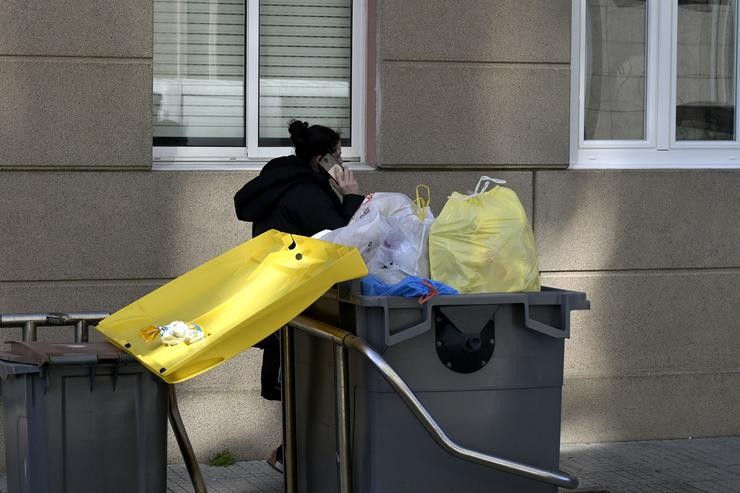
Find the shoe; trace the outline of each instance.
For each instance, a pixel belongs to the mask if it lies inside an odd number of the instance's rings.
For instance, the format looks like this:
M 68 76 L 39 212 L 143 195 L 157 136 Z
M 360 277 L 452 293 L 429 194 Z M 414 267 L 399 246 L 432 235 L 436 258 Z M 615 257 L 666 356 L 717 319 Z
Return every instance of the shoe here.
M 270 457 L 267 459 L 267 463 L 276 470 L 283 474 L 284 470 L 284 465 L 282 459 L 282 444 L 272 452 Z

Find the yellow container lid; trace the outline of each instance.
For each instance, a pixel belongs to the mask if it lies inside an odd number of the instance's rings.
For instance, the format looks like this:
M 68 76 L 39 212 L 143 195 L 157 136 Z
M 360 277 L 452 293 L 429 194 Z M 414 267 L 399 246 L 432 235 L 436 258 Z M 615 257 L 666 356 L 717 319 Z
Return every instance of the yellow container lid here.
M 113 343 L 126 351 L 166 382 L 177 383 L 190 379 L 222 363 L 276 331 L 302 312 L 336 283 L 367 275 L 367 268 L 359 252 L 354 248 L 271 230 L 236 247 L 175 279 L 111 315 L 99 323 L 97 329 Z M 182 343 L 172 346 L 163 345 L 158 337 L 148 343 L 140 335 L 141 330 L 153 326 L 164 326 L 174 321 L 180 321 L 201 327 L 206 337 L 190 344 Z

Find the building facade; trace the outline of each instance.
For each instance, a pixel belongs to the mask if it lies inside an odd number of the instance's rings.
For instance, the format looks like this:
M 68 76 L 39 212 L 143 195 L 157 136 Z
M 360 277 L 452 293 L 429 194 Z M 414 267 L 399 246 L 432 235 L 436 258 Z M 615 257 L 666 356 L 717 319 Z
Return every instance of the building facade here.
M 396 191 L 412 194 L 417 182 L 432 187 L 432 210 L 438 213 L 450 192 L 472 190 L 480 175 L 503 177 L 518 194 L 534 226 L 543 284 L 587 292 L 592 310 L 574 313 L 572 335 L 566 346 L 562 441 L 581 442 L 732 435 L 740 433 L 740 297 L 740 170 L 731 167 L 736 135 L 732 122 L 716 131 L 723 143 L 655 160 L 644 158 L 603 163 L 601 158 L 632 153 L 616 139 L 643 139 L 655 150 L 680 148 L 675 134 L 656 123 L 692 107 L 669 110 L 649 98 L 663 95 L 663 81 L 650 78 L 654 38 L 632 35 L 620 63 L 630 59 L 638 69 L 627 85 L 594 76 L 607 62 L 606 26 L 625 21 L 598 19 L 607 10 L 582 13 L 581 6 L 607 7 L 626 2 L 550 0 L 487 1 L 367 0 L 352 18 L 363 25 L 361 80 L 353 67 L 352 84 L 362 86 L 361 120 L 351 130 L 358 147 L 357 177 L 363 192 Z M 259 160 L 244 160 L 238 165 L 192 160 L 163 163 L 152 160 L 159 102 L 153 95 L 157 36 L 153 0 L 106 2 L 99 0 L 9 0 L 0 7 L 0 312 L 87 310 L 115 310 L 249 237 L 249 225 L 235 220 L 232 195 L 259 171 Z M 243 459 L 264 458 L 279 440 L 279 406 L 259 398 L 260 352 L 253 348 L 228 363 L 179 386 L 180 407 L 200 458 L 227 448 Z M 737 67 L 712 51 L 724 92 L 707 96 L 717 112 L 735 122 Z M 624 98 L 603 96 L 618 86 L 629 92 L 629 111 L 640 114 L 614 123 L 625 108 L 607 102 Z M 731 18 L 720 16 L 736 54 L 734 6 Z M 630 12 L 629 22 L 646 25 L 656 17 L 648 12 Z M 580 137 L 582 127 L 591 140 L 615 140 L 598 148 Z M 49 329 L 43 337 L 60 340 L 66 335 Z M 592 148 L 597 165 L 587 165 Z M 171 460 L 180 459 L 172 441 Z

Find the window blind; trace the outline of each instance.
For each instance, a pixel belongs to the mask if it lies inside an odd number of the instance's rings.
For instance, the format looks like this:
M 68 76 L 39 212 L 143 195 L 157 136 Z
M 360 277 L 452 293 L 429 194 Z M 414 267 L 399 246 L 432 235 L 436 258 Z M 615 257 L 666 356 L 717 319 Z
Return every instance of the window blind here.
M 259 146 L 290 146 L 287 128 L 290 119 L 298 119 L 326 126 L 341 131 L 344 145 L 351 145 L 351 97 L 352 9 L 350 0 L 261 0 L 259 24 Z
M 154 0 L 153 105 L 153 132 L 155 145 L 185 145 L 244 146 L 245 88 L 245 0 Z

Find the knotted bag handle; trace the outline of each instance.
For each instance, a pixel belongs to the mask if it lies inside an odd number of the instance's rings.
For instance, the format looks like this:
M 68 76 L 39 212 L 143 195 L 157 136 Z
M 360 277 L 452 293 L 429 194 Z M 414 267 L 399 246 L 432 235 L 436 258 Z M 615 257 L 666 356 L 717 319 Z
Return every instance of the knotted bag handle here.
M 504 180 L 487 176 L 481 176 L 475 188 L 474 194 L 477 195 L 486 192 L 489 188 L 492 183 L 496 185 L 503 185 L 508 183 Z

